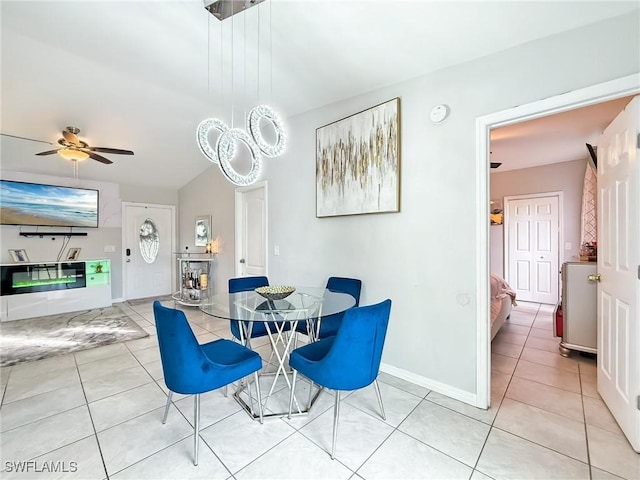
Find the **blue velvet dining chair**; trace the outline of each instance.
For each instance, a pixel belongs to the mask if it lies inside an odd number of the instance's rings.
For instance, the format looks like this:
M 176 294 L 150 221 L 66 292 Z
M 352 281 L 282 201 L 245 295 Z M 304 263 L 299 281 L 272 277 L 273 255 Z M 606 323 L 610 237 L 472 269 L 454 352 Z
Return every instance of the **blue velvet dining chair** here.
M 377 379 L 391 308 L 391 300 L 388 299 L 376 305 L 352 308 L 346 311 L 335 336 L 326 338 L 293 350 L 290 355 L 289 364 L 294 371 L 289 408 L 290 419 L 294 397 L 295 385 L 298 372 L 310 380 L 318 385 L 335 391 L 334 419 L 331 458 L 335 459 L 335 450 L 341 391 L 352 391 L 374 384 L 383 420 L 386 419 Z
M 230 323 L 230 330 L 234 337 L 250 348 L 250 340 L 253 338 L 259 338 L 268 335 L 267 329 L 263 321 L 256 321 L 252 323 L 250 334 L 245 339 L 245 332 L 249 333 L 249 322 L 244 322 L 244 327 L 242 333 L 240 329 L 240 322 L 231 320 Z M 267 276 L 250 276 L 246 277 L 231 278 L 228 282 L 228 289 L 229 293 L 236 293 L 248 291 L 252 291 L 259 287 L 265 286 L 269 286 L 269 282 Z M 276 328 L 273 322 L 269 322 L 271 333 L 275 332 Z M 234 305 L 230 305 L 230 309 L 234 309 Z M 285 330 L 289 329 L 288 324 L 285 328 Z
M 233 341 L 221 339 L 200 345 L 197 341 L 183 311 L 166 307 L 154 300 L 153 307 L 165 385 L 170 390 L 161 423 L 165 424 L 174 392 L 187 395 L 194 395 L 194 466 L 198 463 L 200 405 L 200 394 L 224 387 L 253 373 L 257 391 L 257 399 L 260 422 L 263 422 L 260 391 L 257 373 L 262 367 L 262 361 L 259 354 Z M 252 382 L 248 382 L 250 390 Z
M 305 322 L 298 324 L 297 331 L 304 334 L 308 335 L 312 340 L 325 338 L 336 335 L 339 326 L 343 318 L 344 312 L 339 313 L 322 317 L 319 323 L 319 331 L 311 332 L 308 330 L 315 327 L 316 322 Z M 329 277 L 326 285 L 326 289 L 333 292 L 344 293 L 351 295 L 355 300 L 355 307 L 359 306 L 362 283 L 359 279 L 343 277 Z

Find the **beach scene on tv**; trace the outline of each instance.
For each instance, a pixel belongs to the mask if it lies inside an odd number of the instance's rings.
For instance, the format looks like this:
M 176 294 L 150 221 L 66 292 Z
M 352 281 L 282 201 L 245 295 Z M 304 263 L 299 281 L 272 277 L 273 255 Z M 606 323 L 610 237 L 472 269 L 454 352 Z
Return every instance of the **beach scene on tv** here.
M 6 225 L 54 226 L 65 227 L 98 227 L 98 190 L 93 190 L 0 180 L 0 223 Z

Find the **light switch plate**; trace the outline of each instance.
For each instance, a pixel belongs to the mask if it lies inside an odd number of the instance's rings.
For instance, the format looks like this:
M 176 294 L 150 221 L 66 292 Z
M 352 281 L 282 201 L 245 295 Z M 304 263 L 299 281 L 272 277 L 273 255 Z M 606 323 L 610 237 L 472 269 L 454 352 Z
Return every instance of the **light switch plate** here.
M 570 242 L 566 242 L 565 245 L 565 250 L 571 250 L 572 248 L 572 244 Z
M 115 246 L 113 245 L 105 245 L 104 248 L 104 252 L 111 253 L 115 252 Z

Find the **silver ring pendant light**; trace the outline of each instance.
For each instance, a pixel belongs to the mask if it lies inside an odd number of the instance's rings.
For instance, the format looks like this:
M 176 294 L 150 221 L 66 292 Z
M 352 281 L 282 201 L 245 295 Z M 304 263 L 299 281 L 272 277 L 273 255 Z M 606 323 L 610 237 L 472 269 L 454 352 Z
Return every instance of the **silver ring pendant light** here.
M 234 184 L 240 186 L 250 185 L 258 180 L 262 167 L 262 153 L 267 157 L 277 157 L 285 151 L 286 143 L 286 134 L 282 121 L 274 109 L 266 105 L 258 105 L 251 109 L 246 120 L 246 131 L 238 128 L 231 128 L 220 119 L 209 118 L 202 121 L 197 127 L 196 136 L 198 146 L 203 155 L 210 161 L 217 164 L 227 179 Z M 256 0 L 250 4 L 231 0 L 204 0 L 205 8 L 217 18 L 222 20 L 264 1 Z M 239 144 L 243 144 L 247 148 L 251 158 L 251 164 L 250 171 L 245 175 L 238 173 L 230 163 L 236 155 Z M 265 139 L 260 128 L 262 118 L 270 123 L 275 131 L 275 142 L 271 144 Z M 220 133 L 214 149 L 209 142 L 209 134 L 215 129 Z
M 235 128 L 226 130 L 219 138 L 216 146 L 219 161 L 219 165 L 224 175 L 233 183 L 240 186 L 249 185 L 256 182 L 261 172 L 262 162 L 260 152 L 258 147 L 251 137 L 242 129 Z M 241 175 L 231 166 L 231 162 L 235 148 L 235 142 L 241 142 L 246 146 L 251 155 L 251 169 L 247 175 Z
M 263 153 L 269 157 L 276 157 L 280 155 L 284 152 L 286 145 L 286 138 L 284 129 L 282 122 L 277 114 L 271 107 L 264 105 L 260 105 L 253 108 L 250 112 L 247 121 L 247 128 L 255 142 Z M 277 139 L 275 145 L 270 145 L 265 141 L 260 128 L 260 120 L 264 118 L 271 122 L 276 133 Z
M 209 118 L 204 120 L 198 125 L 196 137 L 198 145 L 202 154 L 212 162 L 218 164 L 219 162 L 217 153 L 210 145 L 208 137 L 209 133 L 213 130 L 218 130 L 222 134 L 228 130 L 228 127 L 221 120 Z M 235 154 L 235 144 L 231 143 L 229 147 L 234 151 L 230 152 L 231 157 Z

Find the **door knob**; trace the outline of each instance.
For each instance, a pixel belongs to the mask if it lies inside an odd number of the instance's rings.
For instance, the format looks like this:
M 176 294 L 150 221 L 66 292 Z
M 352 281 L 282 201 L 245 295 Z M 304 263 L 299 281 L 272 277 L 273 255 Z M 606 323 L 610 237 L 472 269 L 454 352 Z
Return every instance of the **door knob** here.
M 601 280 L 601 274 L 597 273 L 598 274 L 592 274 L 588 275 L 588 280 L 592 282 L 600 282 Z
M 245 259 L 243 258 L 238 261 L 243 264 L 245 263 Z

